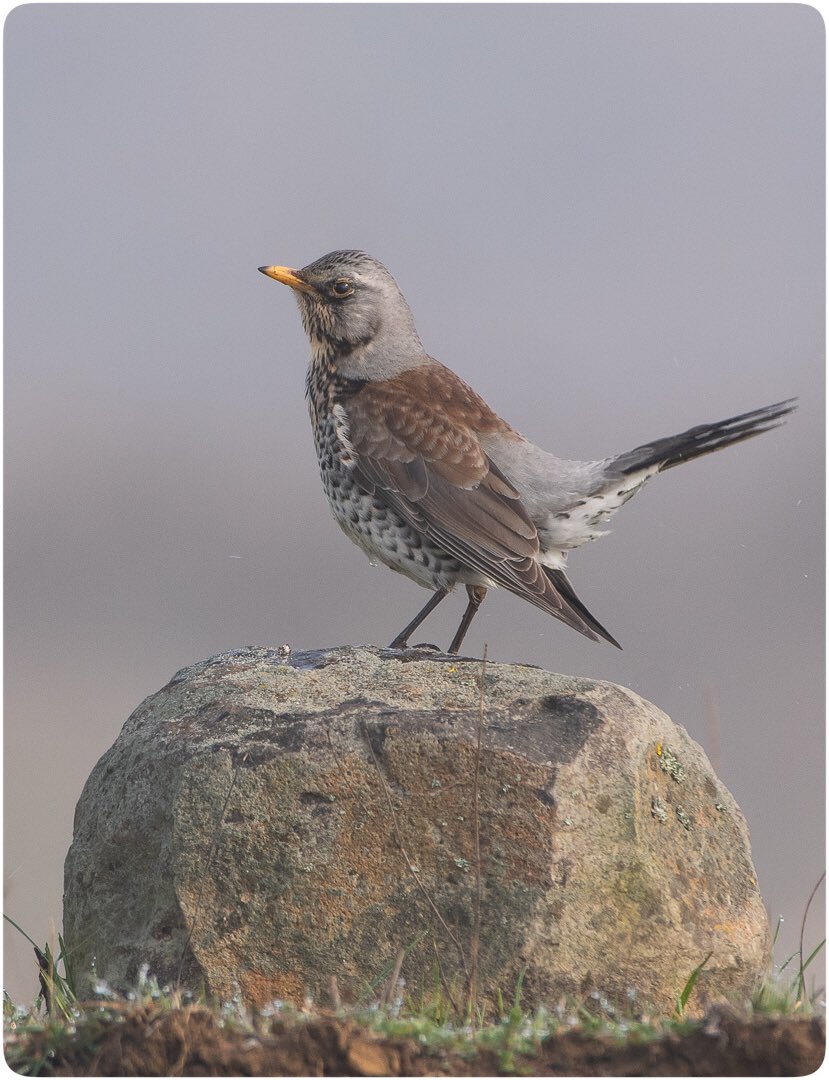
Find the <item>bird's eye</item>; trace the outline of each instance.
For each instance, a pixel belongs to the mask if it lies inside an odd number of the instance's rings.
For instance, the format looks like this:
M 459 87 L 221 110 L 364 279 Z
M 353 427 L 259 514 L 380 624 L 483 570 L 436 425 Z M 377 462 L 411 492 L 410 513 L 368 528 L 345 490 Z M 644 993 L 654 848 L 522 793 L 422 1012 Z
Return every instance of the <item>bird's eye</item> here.
M 354 291 L 352 283 L 348 279 L 342 278 L 344 279 L 339 279 L 332 285 L 332 290 L 337 297 L 344 297 L 349 295 Z

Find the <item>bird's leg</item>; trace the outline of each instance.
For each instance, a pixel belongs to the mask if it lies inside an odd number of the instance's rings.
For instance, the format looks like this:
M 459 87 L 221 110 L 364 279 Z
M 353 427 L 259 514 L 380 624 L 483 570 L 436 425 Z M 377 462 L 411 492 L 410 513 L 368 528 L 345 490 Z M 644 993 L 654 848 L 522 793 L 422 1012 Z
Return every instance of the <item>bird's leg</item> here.
M 396 637 L 388 647 L 390 649 L 405 649 L 408 644 L 408 638 L 448 594 L 449 590 L 444 586 L 435 591 L 433 595 L 424 607 L 415 617 Z
M 469 601 L 458 629 L 448 651 L 451 654 L 457 654 L 473 618 L 488 592 L 486 587 L 477 585 L 466 585 Z

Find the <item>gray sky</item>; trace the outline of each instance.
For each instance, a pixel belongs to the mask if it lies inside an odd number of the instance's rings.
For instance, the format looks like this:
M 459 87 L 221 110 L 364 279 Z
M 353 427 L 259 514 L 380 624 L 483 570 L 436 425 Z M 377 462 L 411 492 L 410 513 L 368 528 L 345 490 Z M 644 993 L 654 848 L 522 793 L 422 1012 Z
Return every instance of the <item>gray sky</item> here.
M 613 535 L 571 557 L 570 575 L 581 598 L 625 648 L 594 645 L 510 595 L 491 595 L 469 633 L 468 651 L 617 682 L 654 701 L 702 743 L 748 818 L 761 889 L 773 918 L 785 917 L 778 960 L 794 948 L 805 902 L 823 867 L 824 29 L 818 13 L 803 5 L 320 6 L 316 5 L 23 5 L 8 16 L 5 35 L 6 623 L 6 911 L 41 942 L 61 919 L 62 865 L 82 784 L 133 708 L 186 664 L 242 644 L 388 643 L 427 598 L 422 589 L 368 562 L 333 524 L 322 493 L 302 394 L 307 347 L 290 292 L 255 272 L 265 262 L 300 266 L 334 248 L 361 247 L 387 263 L 411 303 L 425 347 L 474 385 L 517 429 L 560 456 L 594 458 L 796 394 L 802 407 L 783 429 L 659 477 L 614 519 Z M 7 934 L 5 984 L 20 1001 L 35 996 L 34 960 L 20 936 Z M 423 626 L 423 639 L 447 645 L 465 602 L 452 598 Z

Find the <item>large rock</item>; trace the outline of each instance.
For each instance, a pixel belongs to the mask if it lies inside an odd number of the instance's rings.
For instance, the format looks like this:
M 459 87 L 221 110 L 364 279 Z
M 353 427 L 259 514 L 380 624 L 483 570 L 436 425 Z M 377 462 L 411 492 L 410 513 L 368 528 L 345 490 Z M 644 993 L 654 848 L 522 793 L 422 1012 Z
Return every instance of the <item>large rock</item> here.
M 620 1002 L 630 996 L 669 1011 L 693 969 L 711 953 L 698 985 L 699 998 L 749 993 L 768 965 L 768 920 L 757 888 L 744 818 L 699 746 L 662 712 L 627 689 L 516 665 L 486 665 L 476 816 L 475 791 L 481 664 L 437 655 L 349 647 L 309 654 L 249 648 L 188 667 L 138 707 L 90 776 L 77 808 L 73 843 L 65 864 L 64 934 L 77 972 L 95 971 L 116 987 L 131 984 L 143 962 L 163 981 L 201 988 L 225 998 L 239 990 L 248 1001 L 326 999 L 332 974 L 345 1001 L 363 999 L 405 948 L 403 974 L 410 992 L 443 985 L 462 998 L 478 940 L 479 993 L 511 998 L 523 970 L 524 1004 L 598 992 Z M 481 873 L 476 874 L 476 823 Z

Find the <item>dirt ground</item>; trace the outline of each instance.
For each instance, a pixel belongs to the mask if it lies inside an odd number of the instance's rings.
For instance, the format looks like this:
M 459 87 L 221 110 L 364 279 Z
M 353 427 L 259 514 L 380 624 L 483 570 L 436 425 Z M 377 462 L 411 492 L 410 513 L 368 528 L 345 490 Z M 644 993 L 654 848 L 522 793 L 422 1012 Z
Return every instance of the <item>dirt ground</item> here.
M 492 1076 L 506 1073 L 541 1076 L 800 1076 L 816 1071 L 824 1057 L 825 1027 L 819 1018 L 755 1018 L 750 1021 L 723 1010 L 710 1013 L 700 1028 L 685 1036 L 674 1034 L 646 1043 L 618 1043 L 612 1039 L 569 1033 L 547 1039 L 536 1056 L 515 1055 L 510 1061 L 494 1051 L 478 1051 L 473 1057 L 424 1049 L 411 1039 L 391 1039 L 375 1036 L 348 1019 L 320 1018 L 303 1024 L 274 1021 L 270 1034 L 262 1037 L 222 1029 L 210 1011 L 195 1005 L 171 1012 L 149 1008 L 133 1011 L 95 1035 L 90 1030 L 62 1054 L 43 1064 L 42 1076 L 267 1076 Z

